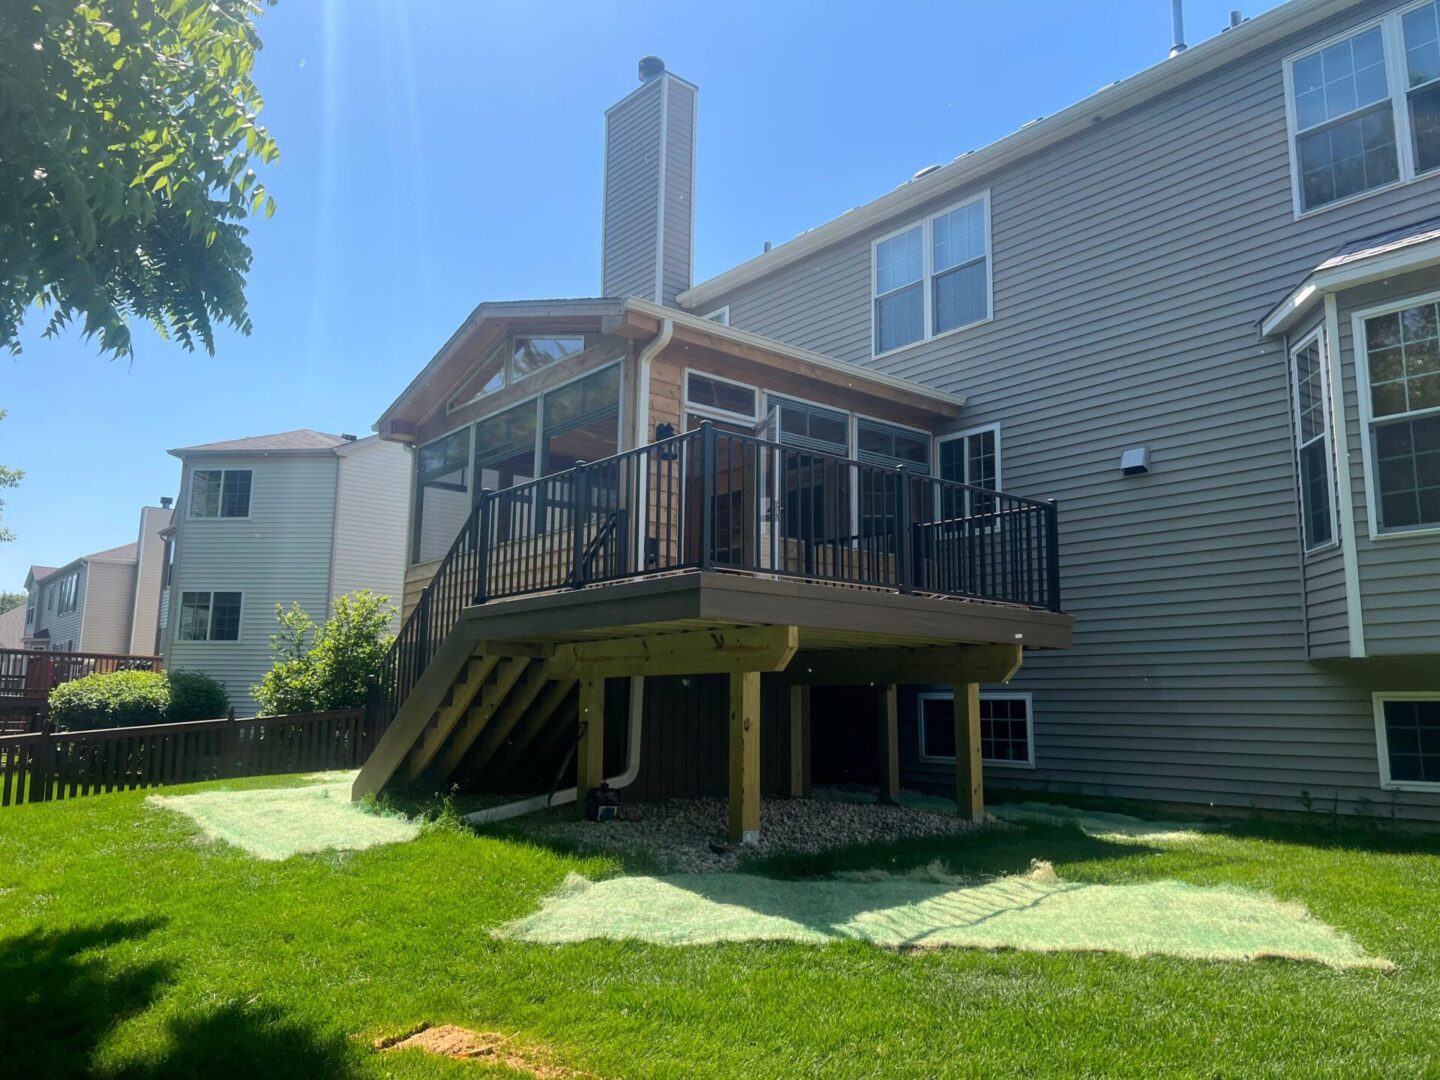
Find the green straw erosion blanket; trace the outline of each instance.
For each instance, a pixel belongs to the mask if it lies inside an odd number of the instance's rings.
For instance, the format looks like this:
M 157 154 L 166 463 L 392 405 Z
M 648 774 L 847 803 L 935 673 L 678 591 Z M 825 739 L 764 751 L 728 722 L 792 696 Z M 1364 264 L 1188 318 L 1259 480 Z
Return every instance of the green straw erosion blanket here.
M 355 772 L 323 774 L 314 778 L 320 782 L 306 786 L 232 791 L 211 791 L 179 796 L 151 796 L 149 804 L 182 813 L 196 822 L 208 837 L 235 845 L 257 858 L 276 861 L 293 855 L 330 850 L 356 850 L 415 839 L 420 827 L 400 816 L 384 815 L 359 807 L 351 801 L 350 791 Z
M 1084 950 L 1222 960 L 1282 957 L 1315 961 L 1335 967 L 1389 967 L 1389 962 L 1369 956 L 1349 938 L 1310 916 L 1303 906 L 1239 888 L 1198 886 L 1176 881 L 1107 885 L 1064 882 L 1045 872 L 966 886 L 901 877 L 861 880 L 782 881 L 739 873 L 622 877 L 593 883 L 573 875 L 535 914 L 499 929 L 500 936 L 530 942 L 556 944 L 599 938 L 676 945 L 762 940 L 822 943 L 837 940 L 862 940 L 888 948 L 978 947 L 1045 951 Z

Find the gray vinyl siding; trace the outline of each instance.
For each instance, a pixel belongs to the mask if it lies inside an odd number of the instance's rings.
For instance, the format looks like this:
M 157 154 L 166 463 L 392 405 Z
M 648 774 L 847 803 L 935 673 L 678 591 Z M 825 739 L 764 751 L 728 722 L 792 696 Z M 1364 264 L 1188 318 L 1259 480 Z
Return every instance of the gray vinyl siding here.
M 49 648 L 63 647 L 67 642 L 73 642 L 76 649 L 82 648 L 82 628 L 86 602 L 87 580 L 87 566 L 82 562 L 74 571 L 78 574 L 77 589 L 77 605 L 74 611 L 63 613 L 59 611 L 61 584 L 69 573 L 57 574 L 48 579 L 41 595 L 34 632 L 49 630 Z M 53 608 L 47 611 L 45 606 L 51 602 L 46 594 L 54 594 Z
M 676 296 L 692 285 L 693 211 L 692 196 L 695 176 L 694 167 L 697 94 L 693 87 L 676 79 L 666 79 L 666 120 L 664 187 L 664 229 L 661 304 L 674 305 Z
M 297 602 L 318 622 L 327 618 L 338 458 L 332 453 L 316 454 L 278 454 L 267 457 L 204 457 L 185 462 L 177 513 L 176 553 L 169 601 L 167 667 L 202 670 L 225 683 L 237 715 L 252 713 L 256 707 L 250 689 L 270 666 L 270 638 L 276 632 L 275 608 Z M 183 592 L 239 591 L 243 594 L 238 642 L 194 642 L 177 640 L 173 633 Z M 251 511 L 249 519 L 193 519 L 188 516 L 191 476 L 195 468 L 252 468 Z
M 129 653 L 131 612 L 134 606 L 136 566 L 135 562 L 114 562 L 95 560 L 88 563 L 86 577 L 82 628 L 77 647 L 84 651 L 117 654 Z
M 1369 503 L 1363 450 L 1370 435 L 1361 417 L 1356 344 L 1352 327 L 1355 312 L 1440 291 L 1440 270 L 1400 276 L 1346 292 L 1338 298 L 1339 337 L 1345 385 L 1345 408 L 1351 460 L 1350 479 L 1354 495 L 1356 548 L 1366 650 L 1369 656 L 1440 654 L 1440 534 L 1416 535 L 1388 535 L 1373 540 L 1369 533 Z
M 411 456 L 404 446 L 370 437 L 340 456 L 335 515 L 334 553 L 329 598 L 364 589 L 390 597 L 397 610 L 393 628 L 398 629 L 398 611 L 402 600 L 406 557 L 407 521 L 411 473 Z
M 968 396 L 960 427 L 1001 422 L 1005 487 L 1019 494 L 1059 500 L 1063 606 L 1076 616 L 1074 649 L 1062 654 L 1030 654 L 1013 687 L 1034 692 L 1037 769 L 991 782 L 1149 799 L 1297 809 L 1302 789 L 1318 798 L 1381 800 L 1369 688 L 1308 663 L 1286 357 L 1283 342 L 1259 340 L 1257 321 L 1309 271 L 1345 241 L 1433 216 L 1440 180 L 1432 177 L 1297 220 L 1293 216 L 1281 59 L 1392 4 L 1371 4 L 1154 100 L 972 185 L 706 303 L 706 311 L 729 303 L 733 325 Z M 994 320 L 875 360 L 871 355 L 871 240 L 989 188 L 992 205 Z M 1333 635 L 1333 579 L 1316 576 L 1318 634 Z M 1396 794 L 1402 812 L 1440 821 L 1440 795 Z M 1119 454 L 1132 446 L 1150 447 L 1152 472 L 1123 479 Z M 909 754 L 906 782 L 924 782 L 917 760 Z
M 663 97 L 667 80 L 663 75 L 641 87 L 607 113 L 602 251 L 602 290 L 605 296 L 655 298 L 657 246 L 660 199 L 660 143 Z
M 670 304 L 690 283 L 693 236 L 693 205 L 696 92 L 692 86 L 666 73 L 647 83 L 612 108 L 606 115 L 606 148 L 602 243 L 602 292 L 608 297 L 640 297 Z

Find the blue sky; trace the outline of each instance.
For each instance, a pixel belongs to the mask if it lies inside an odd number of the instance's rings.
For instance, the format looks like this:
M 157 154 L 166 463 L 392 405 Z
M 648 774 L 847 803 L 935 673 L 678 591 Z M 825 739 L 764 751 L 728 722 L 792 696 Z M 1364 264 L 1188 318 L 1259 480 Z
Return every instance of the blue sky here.
M 221 336 L 216 357 L 188 353 L 138 328 L 133 363 L 103 360 L 78 335 L 44 342 L 33 317 L 20 358 L 0 357 L 0 462 L 27 470 L 23 486 L 5 494 L 4 522 L 19 538 L 0 547 L 0 589 L 19 589 L 30 563 L 53 564 L 135 539 L 139 506 L 176 491 L 179 469 L 168 448 L 299 427 L 362 434 L 478 301 L 598 294 L 603 109 L 636 86 L 635 61 L 651 51 L 700 87 L 695 271 L 699 281 L 890 189 L 927 164 L 949 160 L 1163 59 L 1171 41 L 1167 0 L 1039 1 L 1024 4 L 827 2 L 708 5 L 665 3 L 476 3 L 471 0 L 281 0 L 260 22 L 265 46 L 256 70 L 282 160 L 264 175 L 280 209 L 252 232 L 255 257 L 248 292 L 255 334 Z M 1192 44 L 1221 30 L 1234 3 L 1187 0 L 1186 34 Z

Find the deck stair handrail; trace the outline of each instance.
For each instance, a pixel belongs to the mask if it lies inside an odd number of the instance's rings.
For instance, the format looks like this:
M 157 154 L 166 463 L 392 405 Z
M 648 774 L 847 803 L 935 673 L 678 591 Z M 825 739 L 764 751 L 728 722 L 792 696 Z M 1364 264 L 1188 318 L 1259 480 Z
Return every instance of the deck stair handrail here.
M 1056 504 L 947 480 L 902 467 L 878 465 L 717 429 L 707 421 L 694 430 L 509 488 L 483 491 L 393 643 L 376 680 L 376 701 L 392 717 L 466 608 L 488 601 L 689 569 L 721 570 L 1060 610 Z

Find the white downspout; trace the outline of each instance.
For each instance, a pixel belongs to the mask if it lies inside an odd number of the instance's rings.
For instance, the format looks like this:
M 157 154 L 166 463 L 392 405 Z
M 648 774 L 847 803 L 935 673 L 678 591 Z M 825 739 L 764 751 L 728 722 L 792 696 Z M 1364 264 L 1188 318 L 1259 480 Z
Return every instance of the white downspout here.
M 633 435 L 633 445 L 637 448 L 648 444 L 650 376 L 652 362 L 670 343 L 673 337 L 673 319 L 665 317 L 656 336 L 641 350 L 637 358 L 637 376 L 636 414 Z M 628 732 L 627 765 L 624 772 L 605 781 L 612 789 L 621 789 L 633 783 L 640 769 L 644 689 L 644 676 L 632 676 L 630 682 L 630 699 Z M 577 799 L 577 788 L 571 787 L 556 792 L 553 796 L 536 796 L 465 815 L 466 822 L 473 825 L 492 823 L 520 816 L 553 806 L 570 804 Z M 647 523 L 642 519 L 637 521 L 637 551 L 643 552 Z M 645 505 L 646 497 L 642 492 L 641 505 Z
M 624 772 L 605 781 L 613 790 L 629 786 L 636 778 L 640 769 L 644 676 L 633 676 L 630 681 L 627 763 Z M 555 792 L 553 797 L 542 795 L 479 811 L 465 816 L 465 822 L 475 825 L 497 822 L 554 806 L 569 804 L 577 799 L 577 790 L 574 786 Z

